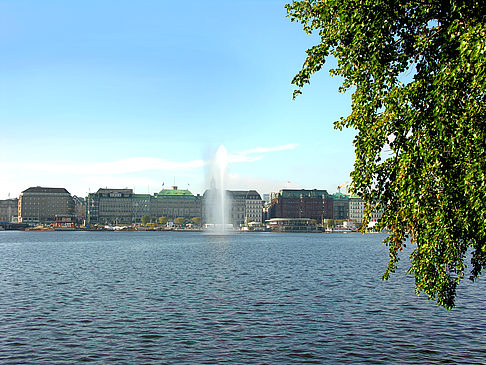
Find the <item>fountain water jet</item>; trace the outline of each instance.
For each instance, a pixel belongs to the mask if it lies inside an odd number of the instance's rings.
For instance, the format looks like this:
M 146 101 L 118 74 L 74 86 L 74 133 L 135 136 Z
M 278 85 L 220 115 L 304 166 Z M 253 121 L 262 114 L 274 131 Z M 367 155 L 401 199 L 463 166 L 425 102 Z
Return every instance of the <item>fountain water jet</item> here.
M 224 145 L 220 145 L 213 160 L 210 177 L 211 185 L 206 198 L 206 228 L 213 233 L 226 234 L 233 230 L 232 224 L 228 223 L 229 219 L 228 215 L 229 211 L 229 199 L 227 199 L 226 184 L 225 186 L 226 177 L 226 173 L 228 162 L 228 154 Z

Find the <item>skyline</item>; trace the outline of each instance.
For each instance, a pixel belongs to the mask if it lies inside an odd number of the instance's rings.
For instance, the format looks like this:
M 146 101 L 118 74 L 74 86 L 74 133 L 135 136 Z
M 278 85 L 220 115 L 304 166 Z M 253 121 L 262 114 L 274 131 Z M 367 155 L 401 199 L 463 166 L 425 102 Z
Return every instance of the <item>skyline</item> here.
M 65 187 L 72 195 L 85 196 L 101 187 L 134 189 L 137 193 L 153 193 L 174 184 L 197 194 L 208 188 L 206 173 L 207 166 L 218 146 L 224 143 L 230 156 L 228 189 L 255 189 L 263 194 L 286 188 L 321 188 L 336 192 L 338 185 L 348 181 L 354 160 L 353 130 L 335 131 L 332 123 L 350 112 L 350 93 L 339 94 L 340 78 L 330 77 L 327 69 L 318 74 L 296 100 L 292 100 L 293 87 L 290 83 L 305 59 L 305 50 L 315 42 L 315 36 L 307 36 L 299 25 L 286 18 L 285 1 L 265 1 L 205 2 L 187 1 L 184 5 L 167 2 L 145 1 L 134 4 L 127 1 L 116 2 L 116 8 L 109 2 L 66 3 L 59 1 L 32 2 L 4 2 L 0 4 L 0 44 L 5 51 L 0 63 L 0 115 L 2 154 L 0 158 L 0 198 L 15 197 L 30 186 Z

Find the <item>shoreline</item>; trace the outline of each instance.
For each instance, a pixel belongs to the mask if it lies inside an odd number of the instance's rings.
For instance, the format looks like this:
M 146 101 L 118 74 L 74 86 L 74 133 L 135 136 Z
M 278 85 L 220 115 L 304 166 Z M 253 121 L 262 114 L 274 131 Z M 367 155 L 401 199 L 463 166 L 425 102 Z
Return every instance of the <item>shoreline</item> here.
M 0 231 L 14 231 L 37 232 L 112 232 L 116 233 L 123 232 L 172 232 L 195 232 L 210 233 L 213 231 L 202 229 L 132 229 L 134 228 L 126 229 L 96 229 L 74 228 L 33 228 L 19 229 L 14 229 L 0 230 Z M 323 230 L 303 231 L 283 231 L 261 230 L 238 230 L 228 231 L 227 234 L 240 233 L 305 233 L 338 234 L 361 233 L 360 231 L 344 231 L 339 229 L 334 231 Z M 369 233 L 376 233 L 374 232 L 366 232 Z

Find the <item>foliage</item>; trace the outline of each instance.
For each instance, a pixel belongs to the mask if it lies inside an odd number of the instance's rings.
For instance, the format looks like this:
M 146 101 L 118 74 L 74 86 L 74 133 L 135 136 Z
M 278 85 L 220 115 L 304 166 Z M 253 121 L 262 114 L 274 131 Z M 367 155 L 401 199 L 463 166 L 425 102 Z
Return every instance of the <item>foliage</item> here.
M 151 220 L 149 216 L 145 215 L 141 217 L 142 224 L 144 224 L 145 225 L 151 221 L 149 220 Z
M 174 219 L 174 223 L 179 226 L 183 225 L 185 221 L 186 220 L 182 217 L 178 217 Z
M 159 224 L 162 225 L 166 225 L 168 221 L 168 218 L 165 216 L 161 216 L 163 217 L 159 217 L 158 220 Z
M 194 224 L 196 225 L 200 225 L 201 223 L 201 217 L 194 217 L 191 219 Z
M 352 89 L 352 113 L 334 124 L 336 128 L 351 127 L 358 131 L 353 143 L 356 154 L 352 190 L 366 201 L 366 221 L 373 209 L 382 209 L 384 214 L 379 226 L 392 231 L 385 242 L 389 247 L 390 263 L 384 274 L 385 280 L 396 268 L 399 253 L 409 238 L 416 246 L 410 257 L 411 265 L 409 272 L 414 275 L 417 295 L 421 290 L 445 308 L 453 308 L 457 285 L 465 274 L 468 249 L 471 255 L 471 280 L 477 279 L 486 264 L 486 125 L 485 121 L 486 27 L 484 2 L 478 0 L 425 2 L 384 0 L 301 0 L 285 6 L 291 20 L 302 23 L 307 33 L 319 33 L 320 43 L 307 50 L 307 57 L 302 68 L 292 81 L 299 89 L 294 92 L 294 98 L 313 74 L 321 69 L 329 56 L 337 59 L 337 66 L 329 72 L 344 78 L 340 92 Z

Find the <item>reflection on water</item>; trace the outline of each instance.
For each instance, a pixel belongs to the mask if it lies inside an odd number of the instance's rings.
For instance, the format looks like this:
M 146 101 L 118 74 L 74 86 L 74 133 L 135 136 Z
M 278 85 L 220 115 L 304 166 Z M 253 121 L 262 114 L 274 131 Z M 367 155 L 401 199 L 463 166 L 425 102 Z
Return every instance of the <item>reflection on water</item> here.
M 413 295 L 413 279 L 404 275 L 406 259 L 399 262 L 404 266 L 387 283 L 380 280 L 387 258 L 387 249 L 381 243 L 382 235 L 271 234 L 254 233 L 217 236 L 180 232 L 140 233 L 79 232 L 0 232 L 0 363 L 76 363 L 81 361 L 135 363 L 381 363 L 486 363 L 486 312 L 481 303 L 485 287 L 484 279 L 474 284 L 464 280 L 455 310 L 445 311 L 423 297 Z

